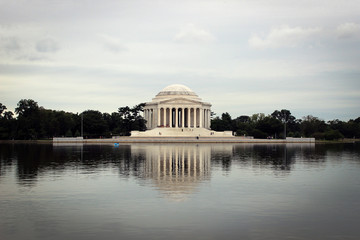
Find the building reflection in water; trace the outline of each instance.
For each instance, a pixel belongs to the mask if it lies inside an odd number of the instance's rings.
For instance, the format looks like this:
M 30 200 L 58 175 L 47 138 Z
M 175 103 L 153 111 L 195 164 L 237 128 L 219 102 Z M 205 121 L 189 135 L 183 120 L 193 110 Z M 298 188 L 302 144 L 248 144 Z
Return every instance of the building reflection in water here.
M 186 145 L 161 144 L 157 145 L 132 145 L 131 150 L 132 154 L 138 154 L 142 151 L 145 156 L 145 165 L 143 171 L 143 177 L 148 180 L 150 179 L 155 188 L 159 190 L 166 198 L 177 201 L 181 201 L 186 199 L 188 194 L 195 192 L 199 183 L 209 180 L 211 173 L 211 161 L 210 163 L 211 146 L 207 145 Z
M 209 181 L 211 177 L 211 171 L 216 172 L 220 171 L 225 175 L 240 169 L 251 170 L 257 175 L 271 173 L 282 178 L 288 176 L 291 172 L 295 163 L 310 168 L 324 168 L 326 164 L 325 156 L 329 153 L 340 150 L 320 145 L 315 148 L 315 145 L 299 144 L 189 144 L 182 143 L 176 144 L 140 144 L 121 144 L 117 146 L 106 144 L 85 145 L 81 144 L 58 144 L 50 145 L 42 144 L 38 145 L 34 144 L 0 145 L 0 178 L 10 174 L 12 170 L 16 171 L 18 183 L 27 186 L 34 186 L 38 179 L 39 175 L 44 176 L 52 175 L 58 177 L 67 173 L 100 175 L 109 169 L 117 170 L 122 178 L 133 178 L 143 183 L 152 185 L 168 198 L 180 199 L 185 198 L 187 194 L 194 193 L 201 183 Z

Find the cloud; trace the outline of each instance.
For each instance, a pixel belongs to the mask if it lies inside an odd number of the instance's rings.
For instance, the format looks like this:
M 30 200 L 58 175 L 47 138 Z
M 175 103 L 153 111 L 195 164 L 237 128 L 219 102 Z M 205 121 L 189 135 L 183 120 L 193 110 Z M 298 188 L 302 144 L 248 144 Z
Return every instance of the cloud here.
M 0 46 L 4 51 L 9 53 L 10 52 L 16 51 L 20 50 L 21 47 L 19 41 L 16 37 L 3 37 L 1 38 L 0 39 Z
M 360 37 L 360 25 L 355 23 L 353 23 L 347 22 L 349 23 L 345 23 L 338 26 L 336 30 L 336 34 L 338 38 L 345 39 L 356 38 Z
M 198 43 L 211 42 L 215 40 L 215 38 L 212 34 L 207 31 L 203 29 L 199 28 L 192 24 L 189 24 L 183 28 L 175 35 L 174 40 L 178 42 L 191 43 Z
M 55 52 L 59 50 L 59 47 L 57 43 L 54 39 L 50 38 L 44 38 L 36 43 L 36 50 L 39 52 L 46 53 L 50 53 Z
M 122 44 L 122 43 L 119 39 L 103 34 L 99 36 L 100 37 L 105 48 L 110 51 L 114 53 L 117 53 L 123 51 L 128 49 Z
M 273 28 L 267 36 L 262 38 L 256 35 L 250 38 L 248 42 L 251 47 L 259 49 L 271 48 L 292 47 L 296 47 L 305 43 L 306 42 L 311 41 L 313 37 L 321 31 L 319 28 L 307 28 L 297 27 L 281 26 L 283 27 Z

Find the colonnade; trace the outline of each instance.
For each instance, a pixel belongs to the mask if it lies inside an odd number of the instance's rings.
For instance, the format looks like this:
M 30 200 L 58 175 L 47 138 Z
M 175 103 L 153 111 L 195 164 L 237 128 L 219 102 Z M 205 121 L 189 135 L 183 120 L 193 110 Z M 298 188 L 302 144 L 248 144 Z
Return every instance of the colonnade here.
M 146 157 L 146 175 L 158 180 L 162 180 L 169 183 L 182 182 L 192 182 L 198 179 L 202 179 L 209 176 L 211 171 L 210 156 L 211 152 L 209 148 L 201 148 L 197 147 L 193 148 L 189 147 L 179 147 L 173 146 L 164 148 L 160 146 L 159 149 L 147 152 Z
M 209 108 L 191 107 L 162 107 L 158 108 L 150 108 L 144 109 L 144 117 L 147 122 L 146 125 L 149 130 L 156 127 L 181 128 L 203 128 L 210 129 L 210 117 L 211 111 Z

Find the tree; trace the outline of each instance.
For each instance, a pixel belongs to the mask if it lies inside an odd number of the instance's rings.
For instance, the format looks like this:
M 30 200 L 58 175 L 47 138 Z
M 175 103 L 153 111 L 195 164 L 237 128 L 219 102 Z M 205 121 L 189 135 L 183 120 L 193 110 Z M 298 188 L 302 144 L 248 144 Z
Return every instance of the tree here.
M 14 128 L 15 130 L 14 124 L 13 113 L 9 111 L 4 111 L 8 108 L 6 106 L 1 103 L 0 104 L 0 139 L 9 139 L 13 138 L 14 132 Z
M 327 127 L 326 123 L 318 118 L 311 115 L 307 115 L 309 116 L 303 117 L 301 124 L 301 131 L 303 136 L 308 137 L 320 136 L 319 133 L 321 133 L 325 132 Z
M 324 135 L 324 139 L 327 140 L 336 140 L 344 138 L 344 137 L 340 132 L 339 130 L 329 130 L 325 132 Z
M 102 113 L 96 110 L 87 110 L 82 113 L 83 115 L 83 121 L 84 135 L 88 137 L 99 137 L 107 134 L 108 128 L 108 127 L 105 120 L 104 121 L 103 115 Z
M 140 112 L 143 112 L 144 110 L 145 103 L 141 103 L 141 104 L 136 105 L 132 108 L 128 107 L 129 106 L 121 107 L 118 109 L 120 121 L 120 134 L 128 136 L 131 132 L 133 130 L 137 130 L 142 131 L 146 130 L 146 120 L 141 116 Z
M 7 108 L 6 107 L 6 106 L 1 103 L 0 104 L 0 118 L 2 114 Z
M 236 122 L 247 123 L 251 122 L 251 118 L 249 116 L 243 115 L 241 117 L 240 115 L 237 119 L 236 117 Z
M 234 120 L 235 123 L 235 127 L 236 135 L 239 136 L 249 135 L 250 132 L 252 132 L 252 127 L 253 129 L 251 122 L 251 118 L 248 116 L 243 115 L 238 117 Z
M 217 131 L 233 131 L 233 121 L 231 118 L 230 114 L 226 112 L 222 114 L 221 119 L 219 117 L 215 117 L 215 118 L 211 120 L 211 129 Z
M 281 121 L 272 117 L 268 116 L 263 119 L 258 121 L 256 125 L 256 128 L 267 135 L 266 137 L 272 136 L 273 137 L 278 137 L 282 129 L 282 125 Z
M 31 99 L 23 99 L 18 102 L 17 107 L 16 109 L 15 107 L 15 113 L 18 114 L 17 125 L 17 138 L 22 139 L 37 139 L 39 138 L 40 128 L 40 109 L 38 105 L 38 103 Z
M 17 108 L 15 108 L 15 113 L 19 115 L 20 116 L 26 117 L 37 112 L 39 109 L 38 103 L 31 99 L 23 99 L 19 101 L 17 105 Z
M 4 111 L 8 108 L 6 106 L 1 103 L 0 104 L 0 119 L 11 120 L 13 119 L 13 113 L 10 111 Z
M 11 113 L 13 112 L 7 111 L 3 113 L 3 118 L 7 120 L 12 120 L 13 119 L 13 115 L 15 114 Z
M 263 113 L 255 113 L 257 114 L 253 114 L 251 117 L 251 122 L 256 123 L 261 120 L 265 118 L 265 114 Z
M 284 139 L 285 139 L 287 135 L 286 126 L 289 122 L 290 123 L 294 122 L 296 118 L 293 116 L 292 116 L 290 111 L 285 109 L 283 109 L 280 111 L 276 110 L 271 114 L 274 118 L 279 120 L 280 121 L 284 124 Z

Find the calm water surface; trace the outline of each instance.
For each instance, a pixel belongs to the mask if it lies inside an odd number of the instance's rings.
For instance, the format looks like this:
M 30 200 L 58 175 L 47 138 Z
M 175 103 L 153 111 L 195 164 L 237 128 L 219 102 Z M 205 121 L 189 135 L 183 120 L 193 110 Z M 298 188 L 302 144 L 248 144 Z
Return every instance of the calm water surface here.
M 276 239 L 360 239 L 360 144 L 313 145 L 199 144 L 136 144 L 115 146 L 110 145 L 70 145 L 0 144 L 0 240 L 35 239 L 57 240 L 70 239 Z

